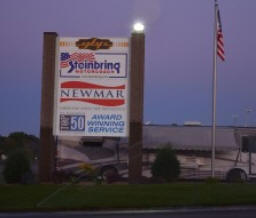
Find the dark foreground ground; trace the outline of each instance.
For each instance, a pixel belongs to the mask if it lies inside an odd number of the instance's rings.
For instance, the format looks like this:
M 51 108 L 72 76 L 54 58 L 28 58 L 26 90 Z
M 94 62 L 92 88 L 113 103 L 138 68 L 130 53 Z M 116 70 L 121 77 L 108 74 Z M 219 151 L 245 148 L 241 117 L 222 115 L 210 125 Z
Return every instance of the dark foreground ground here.
M 256 205 L 256 184 L 223 184 L 219 183 L 215 184 L 199 183 L 174 183 L 170 184 L 166 184 L 130 185 L 126 184 L 102 185 L 56 185 L 52 184 L 38 185 L 0 185 L 0 211 L 5 212 L 12 211 L 74 211 L 82 210 L 86 211 L 113 210 L 165 208 L 198 207 L 214 207 L 241 206 Z
M 24 217 L 43 218 L 80 218 L 84 217 L 97 218 L 256 218 L 256 208 L 216 208 L 212 209 L 207 209 L 195 209 L 189 210 L 191 209 L 172 210 L 152 211 L 142 211 L 110 212 L 64 212 L 30 213 L 0 213 L 0 218 L 20 218 Z

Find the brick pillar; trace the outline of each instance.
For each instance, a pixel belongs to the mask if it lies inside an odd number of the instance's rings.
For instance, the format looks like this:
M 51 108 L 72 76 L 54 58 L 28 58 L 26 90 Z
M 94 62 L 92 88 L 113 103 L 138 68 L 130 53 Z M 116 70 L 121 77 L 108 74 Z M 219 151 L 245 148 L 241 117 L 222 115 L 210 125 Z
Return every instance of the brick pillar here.
M 132 33 L 130 43 L 131 43 L 130 56 L 130 125 L 129 148 L 129 182 L 133 184 L 135 183 L 139 183 L 141 178 L 142 172 L 142 140 L 143 116 L 144 89 L 144 68 L 145 46 L 145 37 L 144 33 Z
M 56 148 L 55 141 L 53 135 L 53 119 L 54 97 L 55 71 L 56 42 L 57 33 L 51 32 L 45 32 L 43 40 L 43 61 L 42 78 L 41 101 L 41 108 L 40 131 L 40 148 L 39 171 L 39 182 L 53 182 L 53 175 L 55 168 L 55 162 Z

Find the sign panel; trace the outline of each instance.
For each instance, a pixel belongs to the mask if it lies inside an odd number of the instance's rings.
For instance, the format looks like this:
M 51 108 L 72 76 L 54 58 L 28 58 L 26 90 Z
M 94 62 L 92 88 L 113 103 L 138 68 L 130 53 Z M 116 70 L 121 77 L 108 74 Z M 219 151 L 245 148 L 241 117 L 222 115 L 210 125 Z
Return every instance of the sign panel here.
M 54 135 L 67 136 L 97 136 L 124 137 L 128 137 L 128 127 L 129 121 L 128 116 L 129 94 L 128 55 L 128 38 L 66 38 L 62 37 L 58 39 L 57 48 L 55 87 L 54 129 Z

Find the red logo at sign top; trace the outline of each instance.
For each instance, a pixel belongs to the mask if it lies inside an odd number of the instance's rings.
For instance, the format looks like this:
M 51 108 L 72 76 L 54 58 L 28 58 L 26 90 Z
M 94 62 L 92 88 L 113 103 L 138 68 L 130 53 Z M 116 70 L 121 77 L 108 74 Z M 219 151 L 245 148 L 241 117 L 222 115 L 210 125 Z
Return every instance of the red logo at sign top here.
M 125 85 L 115 86 L 105 86 L 91 83 L 76 81 L 69 81 L 61 83 L 61 95 L 60 102 L 75 101 L 83 102 L 104 106 L 120 106 L 124 104 L 125 102 L 124 97 L 124 93 Z

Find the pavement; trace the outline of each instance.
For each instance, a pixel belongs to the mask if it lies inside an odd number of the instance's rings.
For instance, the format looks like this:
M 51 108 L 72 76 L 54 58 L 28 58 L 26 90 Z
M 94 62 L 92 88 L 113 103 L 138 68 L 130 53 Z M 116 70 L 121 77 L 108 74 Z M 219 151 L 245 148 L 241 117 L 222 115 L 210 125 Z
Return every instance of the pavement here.
M 220 207 L 198 208 L 174 208 L 160 209 L 138 210 L 130 210 L 108 211 L 71 211 L 49 212 L 16 212 L 0 213 L 0 218 L 20 218 L 24 217 L 43 218 L 78 218 L 85 217 L 108 218 L 216 218 L 256 218 L 256 206 L 247 206 L 245 207 Z

